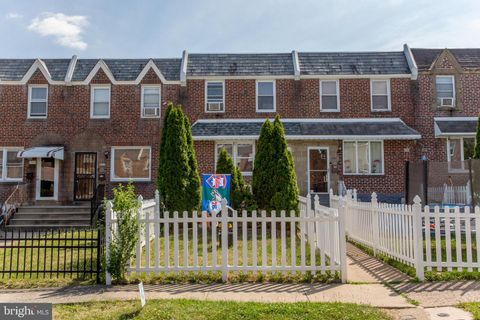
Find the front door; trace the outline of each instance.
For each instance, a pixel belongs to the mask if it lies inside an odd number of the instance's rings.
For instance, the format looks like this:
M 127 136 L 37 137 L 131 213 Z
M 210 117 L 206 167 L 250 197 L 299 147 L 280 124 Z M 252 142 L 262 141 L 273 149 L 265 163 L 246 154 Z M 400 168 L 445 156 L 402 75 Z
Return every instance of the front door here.
M 37 158 L 37 164 L 36 187 L 36 200 L 58 200 L 58 191 L 59 169 L 59 160 L 52 158 Z
M 77 201 L 87 200 L 91 200 L 94 195 L 97 177 L 97 154 L 90 152 L 77 152 L 75 155 L 75 161 L 74 184 L 74 200 Z
M 329 193 L 329 161 L 328 148 L 316 147 L 308 148 L 308 192 L 317 193 Z

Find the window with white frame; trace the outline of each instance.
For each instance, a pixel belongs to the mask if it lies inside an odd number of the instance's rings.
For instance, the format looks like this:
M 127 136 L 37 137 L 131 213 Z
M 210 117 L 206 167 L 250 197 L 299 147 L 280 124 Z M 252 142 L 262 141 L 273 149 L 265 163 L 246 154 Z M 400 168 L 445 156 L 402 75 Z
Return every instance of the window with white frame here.
M 224 81 L 207 81 L 206 84 L 205 94 L 206 98 L 206 112 L 225 112 L 224 99 L 224 95 L 225 91 L 224 86 Z
M 390 80 L 371 80 L 371 107 L 372 111 L 391 111 L 390 100 Z
M 447 148 L 448 152 L 447 157 L 449 164 L 449 169 L 454 170 L 463 170 L 466 168 L 464 160 L 465 161 L 473 157 L 475 145 L 475 137 L 460 137 L 456 138 L 451 138 L 447 139 Z
M 30 86 L 29 89 L 28 115 L 28 118 L 46 118 L 48 109 L 48 86 L 44 85 L 40 85 L 38 86 Z
M 448 107 L 455 107 L 455 96 L 454 79 L 454 75 L 448 75 L 446 76 L 436 76 L 435 81 L 435 86 L 437 102 L 439 106 Z
M 91 118 L 110 118 L 110 86 L 91 86 Z
M 257 112 L 273 112 L 276 110 L 275 91 L 275 81 L 256 81 L 256 96 Z
M 344 141 L 343 146 L 343 171 L 345 175 L 354 174 L 368 174 L 372 175 L 379 174 L 384 174 L 384 162 L 383 141 Z
M 254 154 L 255 150 L 255 146 L 254 142 L 218 142 L 216 145 L 216 153 L 215 164 L 221 151 L 224 147 L 228 153 L 233 159 L 235 165 L 239 167 L 240 170 L 243 175 L 251 175 L 253 170 Z
M 23 181 L 23 166 L 24 168 L 23 158 L 18 158 L 17 155 L 18 151 L 22 150 L 22 148 L 10 148 L 12 147 L 4 148 L 0 148 L 0 181 L 4 182 L 15 181 Z
M 320 95 L 321 99 L 320 102 L 321 111 L 339 111 L 339 82 L 336 80 L 321 80 L 320 83 Z
M 160 86 L 142 86 L 142 100 L 141 98 L 142 116 L 144 118 L 155 118 L 160 117 L 161 92 Z
M 126 147 L 112 147 L 111 156 L 111 181 L 127 181 L 131 180 L 136 181 L 150 181 L 151 177 L 151 147 L 133 147 L 130 146 Z

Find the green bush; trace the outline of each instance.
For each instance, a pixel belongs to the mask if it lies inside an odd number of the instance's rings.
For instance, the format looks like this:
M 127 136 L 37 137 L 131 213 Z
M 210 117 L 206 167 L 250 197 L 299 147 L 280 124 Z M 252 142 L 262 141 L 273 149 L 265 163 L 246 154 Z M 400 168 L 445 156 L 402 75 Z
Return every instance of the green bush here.
M 174 107 L 173 104 L 169 103 L 160 145 L 160 152 L 159 167 L 157 181 L 160 197 L 164 207 L 171 212 L 176 211 L 190 211 L 198 209 L 200 201 L 200 181 L 191 132 L 189 123 L 182 111 L 181 106 Z
M 253 195 L 260 209 L 271 210 L 298 210 L 298 198 L 299 192 L 297 184 L 293 158 L 288 148 L 284 132 L 283 126 L 278 115 L 277 115 L 274 122 L 267 120 L 263 124 L 257 146 L 257 152 L 255 158 L 252 183 L 253 191 Z
M 111 274 L 113 279 L 121 280 L 125 278 L 125 274 L 130 261 L 135 255 L 135 247 L 138 240 L 138 232 L 139 224 L 137 218 L 139 203 L 135 194 L 134 186 L 129 182 L 126 186 L 120 185 L 113 189 L 114 196 L 112 209 L 116 213 L 117 223 L 116 231 L 111 230 L 112 236 L 112 240 L 109 247 L 109 258 L 107 262 L 107 271 Z

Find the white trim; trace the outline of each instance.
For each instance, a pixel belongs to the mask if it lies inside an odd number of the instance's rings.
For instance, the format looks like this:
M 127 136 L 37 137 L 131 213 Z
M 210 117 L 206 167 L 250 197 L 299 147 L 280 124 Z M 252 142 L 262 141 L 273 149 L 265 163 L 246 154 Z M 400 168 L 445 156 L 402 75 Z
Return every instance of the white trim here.
M 390 83 L 390 79 L 370 79 L 370 96 L 371 108 L 371 112 L 390 112 L 392 111 L 391 104 L 391 96 Z M 387 109 L 377 110 L 373 108 L 373 83 L 376 82 L 386 82 L 387 84 Z M 384 96 L 383 94 L 381 95 L 375 95 L 378 96 Z
M 205 100 L 204 105 L 204 109 L 205 113 L 225 113 L 226 107 L 225 99 L 226 93 L 225 95 L 226 90 L 225 85 L 225 81 L 223 80 L 207 80 L 205 81 L 204 90 Z M 223 110 L 219 111 L 209 111 L 207 107 L 208 103 L 208 99 L 207 88 L 209 83 L 222 83 L 222 92 L 223 96 L 222 98 Z
M 355 123 L 368 122 L 400 122 L 404 123 L 403 119 L 397 118 L 381 118 L 377 117 L 375 118 L 287 118 L 281 119 L 281 123 L 296 122 L 306 122 L 319 123 L 326 122 L 324 123 L 339 122 Z M 263 123 L 266 119 L 251 118 L 249 119 L 200 119 L 196 121 L 192 126 L 198 123 L 242 123 L 259 122 Z M 267 120 L 274 121 L 274 119 L 269 119 Z
M 231 144 L 232 146 L 232 159 L 234 164 L 237 168 L 238 145 L 239 144 L 247 144 L 252 145 L 252 164 L 254 165 L 255 156 L 256 150 L 256 146 L 255 139 L 238 139 L 234 140 L 216 140 L 215 142 L 215 146 L 214 150 L 215 154 L 215 160 L 214 169 L 216 173 L 216 169 L 218 158 L 218 145 L 221 144 Z M 252 171 L 241 171 L 243 177 L 244 176 L 252 176 L 253 172 L 253 168 L 252 166 Z
M 180 72 L 180 82 L 181 86 L 186 86 L 188 65 L 188 51 L 186 50 L 185 49 L 182 53 L 182 58 Z
M 115 79 L 113 75 L 105 62 L 101 59 L 100 59 L 91 71 L 87 77 L 82 83 L 87 84 L 89 84 L 91 81 L 95 76 L 100 69 L 102 69 L 107 76 L 111 83 L 115 83 Z
M 41 162 L 42 158 L 37 158 L 36 173 L 36 200 L 58 200 L 59 169 L 60 161 L 61 160 L 55 159 L 54 160 L 54 193 L 53 197 L 42 197 L 40 196 L 41 186 Z
M 161 89 L 161 85 L 155 84 L 143 84 L 145 85 L 141 85 L 141 97 L 140 112 L 141 118 L 148 119 L 152 119 L 159 118 L 161 117 L 161 113 L 162 99 L 161 101 L 162 94 Z M 158 110 L 159 108 L 158 116 L 145 116 L 144 111 L 144 89 L 147 88 L 154 88 L 158 89 L 159 95 L 159 103 Z
M 256 80 L 256 91 L 255 95 L 256 101 L 256 112 L 259 113 L 272 113 L 276 112 L 276 81 L 274 80 Z M 272 83 L 273 89 L 273 110 L 269 110 L 261 109 L 258 108 L 258 84 L 263 82 L 268 83 Z
M 348 140 L 348 138 L 342 142 L 342 172 L 344 176 L 385 176 L 385 170 L 384 141 L 380 140 L 364 139 L 362 136 L 357 138 Z M 355 155 L 356 167 L 357 173 L 345 173 L 345 142 L 355 142 Z M 381 153 L 382 173 L 372 173 L 371 170 L 371 142 L 381 142 Z M 368 157 L 369 173 L 358 173 L 359 168 L 358 157 L 358 142 L 368 142 Z
M 447 147 L 447 153 L 448 171 L 451 172 L 465 172 L 465 165 L 464 160 L 465 162 L 464 149 L 464 140 L 465 138 L 469 139 L 473 139 L 475 144 L 475 135 L 469 136 L 459 136 L 461 135 L 452 137 L 452 139 L 456 140 L 460 140 L 460 150 L 461 164 L 462 168 L 452 168 L 451 166 L 451 162 L 450 143 L 451 137 L 447 137 L 446 141 Z
M 329 149 L 328 147 L 318 146 L 312 147 L 314 146 L 311 146 L 307 147 L 307 193 L 309 193 L 312 191 L 310 187 L 311 183 L 310 182 L 310 151 L 313 150 L 326 150 L 327 158 L 327 169 L 326 167 L 327 175 L 327 191 L 325 192 L 311 192 L 314 194 L 324 194 L 329 193 L 330 187 L 330 164 Z M 321 170 L 317 170 L 315 171 L 319 171 Z
M 478 121 L 478 117 L 434 117 L 434 121 Z
M 8 169 L 7 164 L 8 156 L 7 152 L 18 152 L 23 150 L 23 147 L 0 147 L 0 152 L 2 156 L 2 160 L 0 164 L 2 165 L 2 169 L 0 175 L 0 183 L 11 182 L 21 182 L 23 181 L 24 169 L 24 159 L 20 158 L 22 162 L 22 173 L 21 178 L 9 178 L 7 177 Z M 18 155 L 17 158 L 19 158 Z
M 108 84 L 91 84 L 90 87 L 90 119 L 108 119 L 110 118 L 111 110 L 111 86 Z M 94 107 L 94 90 L 97 89 L 108 89 L 109 91 L 109 100 L 108 111 L 108 115 L 105 115 L 95 116 L 93 111 Z
M 78 59 L 76 55 L 73 55 L 70 61 L 64 80 L 66 84 L 70 84 L 72 79 L 74 70 Z
M 409 67 L 411 72 L 411 79 L 413 80 L 417 80 L 418 74 L 418 68 L 415 59 L 411 50 L 409 46 L 405 43 L 403 47 L 403 51 L 407 61 Z
M 294 73 L 294 79 L 296 80 L 300 80 L 301 76 L 300 64 L 299 59 L 298 52 L 295 50 L 293 50 L 292 53 L 292 57 Z
M 148 62 L 137 77 L 135 81 L 117 81 L 115 80 L 111 82 L 114 84 L 129 84 L 138 85 L 143 79 L 150 69 L 152 69 L 159 78 L 162 83 L 168 84 L 172 83 L 171 81 L 167 81 L 162 73 L 154 62 L 151 58 Z M 180 83 L 177 81 L 173 83 Z
M 48 93 L 49 95 L 48 85 L 44 84 L 33 84 L 28 86 L 28 100 L 27 115 L 27 119 L 46 119 L 48 116 Z M 32 101 L 32 89 L 35 88 L 45 88 L 46 90 L 46 97 L 45 101 L 46 105 L 45 115 L 39 116 L 32 116 L 31 113 L 31 103 L 34 102 L 44 102 L 43 100 L 41 101 Z
M 127 181 L 140 182 L 147 182 L 151 181 L 152 159 L 152 150 L 151 146 L 112 146 L 111 148 L 110 171 L 110 181 L 113 182 L 123 182 Z M 149 151 L 149 174 L 148 178 L 114 178 L 115 158 L 115 150 L 117 149 L 148 149 Z
M 340 112 L 340 93 L 339 88 L 340 90 L 339 80 L 331 79 L 322 79 L 319 81 L 320 99 L 320 112 L 327 112 L 325 113 L 332 112 Z M 336 91 L 337 105 L 336 109 L 323 109 L 322 106 L 322 95 L 323 97 L 322 88 L 322 82 L 335 82 L 336 84 Z M 325 95 L 328 96 L 334 96 L 332 95 Z
M 360 140 L 370 140 L 374 141 L 389 140 L 416 140 L 421 139 L 421 135 L 367 135 L 363 136 L 355 135 L 286 135 L 286 140 L 349 140 L 353 139 Z M 239 135 L 234 135 L 230 136 L 193 136 L 193 141 L 204 141 L 227 140 L 237 140 L 242 139 L 251 140 L 255 140 L 259 138 L 259 135 L 247 135 L 243 136 Z

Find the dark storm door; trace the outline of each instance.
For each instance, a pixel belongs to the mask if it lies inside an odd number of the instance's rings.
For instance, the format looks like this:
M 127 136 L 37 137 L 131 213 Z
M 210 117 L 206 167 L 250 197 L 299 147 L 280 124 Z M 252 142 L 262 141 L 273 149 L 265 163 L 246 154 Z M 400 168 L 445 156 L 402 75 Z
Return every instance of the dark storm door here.
M 97 154 L 89 152 L 77 152 L 75 155 L 74 187 L 74 200 L 78 201 L 85 200 L 91 200 L 94 194 L 95 189 L 96 185 L 97 175 Z
M 328 148 L 318 147 L 309 147 L 308 150 L 308 188 L 309 192 L 316 193 L 329 193 L 329 161 Z

